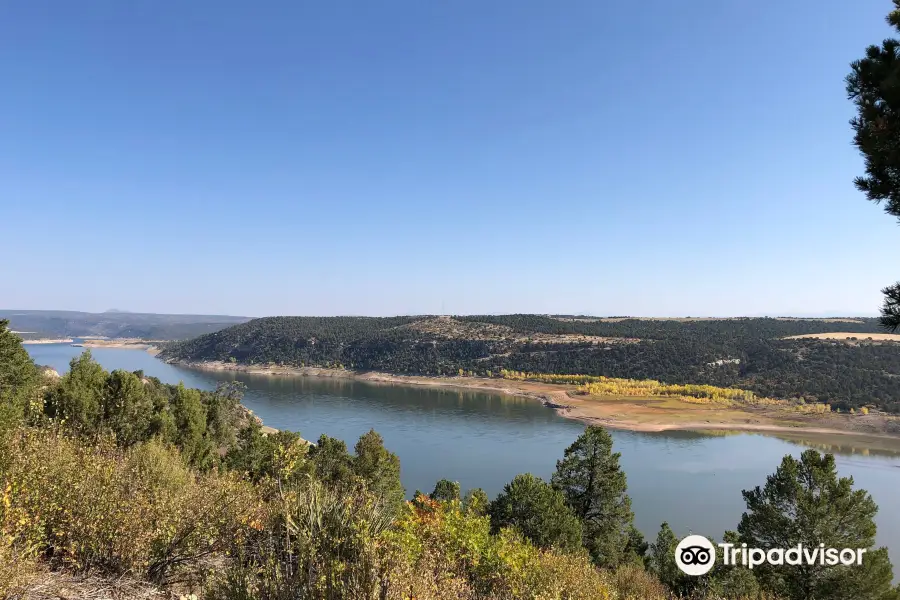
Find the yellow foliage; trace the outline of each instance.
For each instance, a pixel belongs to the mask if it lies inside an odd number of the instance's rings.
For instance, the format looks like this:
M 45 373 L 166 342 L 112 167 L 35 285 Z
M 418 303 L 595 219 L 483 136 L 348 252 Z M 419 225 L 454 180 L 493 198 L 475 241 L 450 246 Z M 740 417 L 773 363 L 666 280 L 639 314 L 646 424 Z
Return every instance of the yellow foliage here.
M 408 509 L 384 538 L 398 550 L 391 571 L 391 599 L 437 600 L 447 598 L 525 598 L 587 600 L 603 600 L 612 598 L 602 574 L 593 567 L 586 556 L 541 551 L 513 530 L 505 529 L 491 536 L 489 518 L 464 512 L 458 501 L 436 502 L 420 496 L 415 503 L 408 503 Z
M 579 388 L 580 392 L 592 395 L 651 396 L 678 397 L 699 403 L 729 403 L 733 401 L 745 403 L 754 403 L 758 400 L 753 392 L 734 388 L 724 388 L 708 385 L 682 384 L 665 384 L 655 380 L 635 380 L 600 377 L 596 381 L 583 384 Z
M 583 384 L 598 381 L 605 378 L 587 375 L 577 375 L 555 374 L 525 372 L 502 369 L 500 372 L 500 377 L 506 379 L 524 381 L 534 381 L 543 383 L 562 384 Z
M 817 403 L 813 404 L 795 404 L 791 401 L 760 397 L 748 390 L 696 384 L 667 384 L 654 380 L 641 380 L 585 375 L 551 374 L 501 370 L 499 375 L 505 379 L 521 381 L 532 381 L 544 383 L 577 385 L 577 393 L 588 395 L 635 397 L 673 397 L 692 404 L 712 404 L 729 405 L 735 403 L 757 406 L 777 406 L 804 413 L 827 413 L 831 411 L 830 405 Z
M 13 495 L 17 492 L 11 484 L 7 483 L 0 493 L 0 598 L 7 598 L 18 596 L 28 582 L 35 570 L 36 563 L 35 558 L 38 548 L 30 539 L 27 516 L 13 502 Z
M 501 377 L 513 380 L 532 381 L 561 384 L 577 384 L 579 392 L 592 395 L 647 396 L 670 396 L 717 402 L 739 401 L 748 403 L 761 401 L 753 392 L 734 388 L 724 388 L 708 385 L 682 384 L 665 384 L 655 380 L 639 380 L 586 375 L 567 375 L 535 373 L 501 370 Z
M 464 512 L 459 501 L 437 502 L 424 495 L 407 504 L 401 514 L 391 523 L 384 521 L 364 488 L 349 492 L 332 491 L 313 481 L 288 490 L 279 499 L 273 500 L 266 528 L 250 542 L 248 561 L 238 561 L 207 595 L 210 600 L 240 600 L 252 597 L 348 598 L 398 600 L 502 600 L 524 598 L 538 600 L 612 600 L 608 578 L 598 571 L 584 554 L 562 554 L 541 551 L 510 528 L 492 536 L 489 517 Z
M 603 573 L 608 585 L 613 591 L 616 600 L 669 600 L 672 596 L 666 587 L 652 574 L 642 568 L 635 565 L 625 565 L 612 572 Z

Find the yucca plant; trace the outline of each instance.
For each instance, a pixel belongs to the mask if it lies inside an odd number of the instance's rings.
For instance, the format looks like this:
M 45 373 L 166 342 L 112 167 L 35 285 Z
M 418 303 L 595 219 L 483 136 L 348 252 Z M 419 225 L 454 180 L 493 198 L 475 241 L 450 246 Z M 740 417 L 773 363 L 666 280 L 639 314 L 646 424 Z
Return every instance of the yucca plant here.
M 349 598 L 364 600 L 381 598 L 386 585 L 380 559 L 382 546 L 378 540 L 391 523 L 390 511 L 381 499 L 371 493 L 361 484 L 354 485 L 352 489 L 333 489 L 309 476 L 279 490 L 269 507 L 270 513 L 266 524 L 244 547 L 237 550 L 236 563 L 229 571 L 224 581 L 212 590 L 212 596 L 232 600 L 251 597 L 269 600 L 316 598 L 326 600 Z

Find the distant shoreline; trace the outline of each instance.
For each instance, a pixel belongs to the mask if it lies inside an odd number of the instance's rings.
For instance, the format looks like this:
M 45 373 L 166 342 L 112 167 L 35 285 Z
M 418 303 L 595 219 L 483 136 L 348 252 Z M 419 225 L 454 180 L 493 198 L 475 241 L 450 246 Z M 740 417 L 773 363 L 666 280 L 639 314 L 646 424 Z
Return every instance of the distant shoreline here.
M 553 409 L 562 417 L 615 429 L 639 432 L 688 431 L 728 431 L 799 435 L 852 437 L 863 446 L 886 447 L 900 451 L 900 419 L 883 415 L 856 416 L 846 415 L 780 415 L 761 410 L 741 409 L 720 410 L 703 408 L 696 405 L 685 405 L 684 410 L 658 409 L 639 399 L 582 397 L 570 395 L 576 386 L 478 377 L 456 377 L 414 376 L 313 367 L 279 367 L 255 366 L 217 361 L 200 362 L 166 361 L 175 365 L 207 371 L 233 371 L 256 375 L 326 377 L 384 384 L 422 386 L 463 389 L 534 399 Z
M 85 348 L 111 348 L 122 349 L 145 350 L 155 355 L 159 352 L 158 345 L 160 342 L 156 340 L 144 340 L 137 338 L 126 338 L 94 339 L 82 338 L 83 340 L 79 345 Z
M 162 342 L 159 340 L 145 340 L 138 338 L 104 338 L 96 336 L 85 336 L 87 337 L 65 338 L 53 339 L 49 338 L 29 339 L 23 339 L 22 345 L 37 345 L 68 344 L 74 347 L 93 348 L 104 348 L 127 349 L 142 350 L 146 351 L 152 355 L 158 354 L 161 350 L 158 345 Z M 76 339 L 81 341 L 76 342 Z

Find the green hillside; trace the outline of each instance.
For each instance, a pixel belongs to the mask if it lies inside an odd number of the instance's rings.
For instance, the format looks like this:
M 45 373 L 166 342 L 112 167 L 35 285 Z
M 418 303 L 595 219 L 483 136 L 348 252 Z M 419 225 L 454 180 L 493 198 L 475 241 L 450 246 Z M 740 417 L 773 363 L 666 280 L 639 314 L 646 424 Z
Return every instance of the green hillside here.
M 808 401 L 827 402 L 840 409 L 867 405 L 900 413 L 900 343 L 866 339 L 868 334 L 882 333 L 876 318 L 831 320 L 758 318 L 677 320 L 619 319 L 538 315 L 503 315 L 454 317 L 415 316 L 384 318 L 352 317 L 274 317 L 258 319 L 168 346 L 161 356 L 170 361 L 225 361 L 245 364 L 334 367 L 423 375 L 455 375 L 461 370 L 480 375 L 496 374 L 502 369 L 547 373 L 585 374 L 739 387 L 770 397 L 803 397 Z M 783 339 L 792 336 L 839 331 L 859 334 L 856 340 Z

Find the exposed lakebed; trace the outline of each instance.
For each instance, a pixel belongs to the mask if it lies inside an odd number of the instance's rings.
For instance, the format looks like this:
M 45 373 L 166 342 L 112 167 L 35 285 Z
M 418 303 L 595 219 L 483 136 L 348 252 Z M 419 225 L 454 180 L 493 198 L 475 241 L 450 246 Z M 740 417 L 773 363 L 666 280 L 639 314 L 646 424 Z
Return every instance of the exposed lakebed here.
M 374 427 L 384 438 L 386 446 L 401 458 L 403 481 L 408 493 L 430 490 L 439 477 L 460 481 L 463 489 L 482 487 L 493 497 L 514 475 L 527 471 L 548 479 L 563 452 L 582 430 L 582 423 L 564 418 L 534 400 L 458 389 L 403 386 L 330 378 L 254 375 L 230 371 L 198 371 L 166 364 L 140 349 L 94 348 L 91 354 L 107 369 L 141 370 L 168 383 L 183 381 L 186 386 L 212 389 L 219 381 L 238 380 L 247 385 L 244 403 L 272 427 L 298 431 L 313 442 L 322 432 L 345 440 L 351 448 L 359 436 Z M 805 447 L 796 435 L 790 440 L 756 434 L 706 434 L 690 432 L 641 433 L 612 430 L 616 450 L 621 453 L 638 526 L 651 538 L 665 519 L 680 536 L 691 531 L 717 537 L 736 527 L 744 507 L 740 490 L 762 485 L 786 453 L 799 454 Z M 802 441 L 836 453 L 840 474 L 854 477 L 856 486 L 867 489 L 881 508 L 877 518 L 879 543 L 890 548 L 893 561 L 900 564 L 900 514 L 891 509 L 900 488 L 900 455 L 866 449 L 851 436 L 820 436 Z M 65 343 L 27 346 L 36 362 L 66 372 L 69 360 L 84 350 Z

